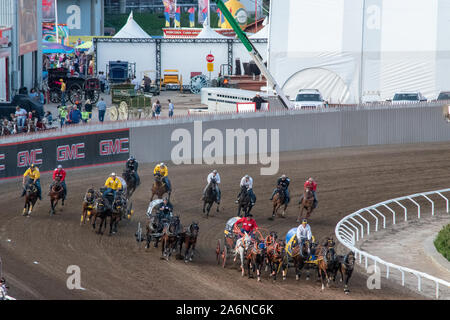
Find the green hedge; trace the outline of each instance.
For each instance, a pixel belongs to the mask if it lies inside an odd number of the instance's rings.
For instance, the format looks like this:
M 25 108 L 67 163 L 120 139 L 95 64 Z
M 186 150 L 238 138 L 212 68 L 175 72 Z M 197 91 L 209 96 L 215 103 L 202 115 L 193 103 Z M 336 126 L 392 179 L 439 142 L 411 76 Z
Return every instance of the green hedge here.
M 438 252 L 440 252 L 446 259 L 450 261 L 450 224 L 443 227 L 443 228 L 439 233 L 435 241 L 434 240 L 434 244 Z

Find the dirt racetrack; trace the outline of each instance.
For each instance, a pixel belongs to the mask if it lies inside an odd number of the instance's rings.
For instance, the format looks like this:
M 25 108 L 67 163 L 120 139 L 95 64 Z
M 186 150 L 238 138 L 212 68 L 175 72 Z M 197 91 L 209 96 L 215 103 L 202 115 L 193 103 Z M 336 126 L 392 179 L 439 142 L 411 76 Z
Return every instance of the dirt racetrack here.
M 235 199 L 240 178 L 247 172 L 254 178 L 254 189 L 257 199 L 253 214 L 260 227 L 276 231 L 283 237 L 290 228 L 296 226 L 297 203 L 304 180 L 310 176 L 317 180 L 319 206 L 310 219 L 313 234 L 319 239 L 334 234 L 335 225 L 344 216 L 362 207 L 391 198 L 418 192 L 449 187 L 449 143 L 422 144 L 330 149 L 281 153 L 279 174 L 286 173 L 292 180 L 290 188 L 292 199 L 287 218 L 269 221 L 271 210 L 269 198 L 276 180 L 276 176 L 259 176 L 260 165 L 215 166 L 221 175 L 221 187 L 223 199 L 220 213 L 206 220 L 201 214 L 201 194 L 207 175 L 213 168 L 205 165 L 168 166 L 174 190 L 172 198 L 175 213 L 179 214 L 184 225 L 195 219 L 199 221 L 200 232 L 196 254 L 192 263 L 186 264 L 173 258 L 168 262 L 160 259 L 160 250 L 139 248 L 134 237 L 138 221 L 145 222 L 145 212 L 148 205 L 150 186 L 153 180 L 151 165 L 141 165 L 139 170 L 142 184 L 133 197 L 133 204 L 136 211 L 131 222 L 121 222 L 118 234 L 111 237 L 96 235 L 90 226 L 79 227 L 81 201 L 88 186 L 101 186 L 110 172 L 121 172 L 121 166 L 68 170 L 68 201 L 62 212 L 50 218 L 47 193 L 50 175 L 46 173 L 41 179 L 44 201 L 38 203 L 31 218 L 22 217 L 23 198 L 19 198 L 22 179 L 0 183 L 0 255 L 3 261 L 3 269 L 10 286 L 10 294 L 19 299 L 406 299 L 423 298 L 415 293 L 382 279 L 382 290 L 367 290 L 365 275 L 356 273 L 350 283 L 351 295 L 344 295 L 342 287 L 332 287 L 322 292 L 316 279 L 296 281 L 291 269 L 285 282 L 278 278 L 275 284 L 265 275 L 261 284 L 254 279 L 242 278 L 236 268 L 216 266 L 214 250 L 218 238 L 222 239 L 225 222 L 236 213 Z M 81 285 L 86 290 L 68 290 L 66 286 L 68 265 L 78 265 L 81 269 Z

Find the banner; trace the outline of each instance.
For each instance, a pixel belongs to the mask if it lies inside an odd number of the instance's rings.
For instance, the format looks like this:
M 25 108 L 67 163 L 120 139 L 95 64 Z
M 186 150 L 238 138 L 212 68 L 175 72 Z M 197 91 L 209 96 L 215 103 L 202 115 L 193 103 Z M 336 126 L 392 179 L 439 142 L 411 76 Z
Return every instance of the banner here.
M 43 40 L 49 42 L 55 43 L 56 41 L 56 31 L 55 24 L 53 23 L 43 23 L 42 29 L 43 35 Z M 58 24 L 58 27 L 59 43 L 68 46 L 70 46 L 69 35 L 69 29 L 67 25 L 63 24 Z
M 18 0 L 19 27 L 19 43 L 20 47 L 19 51 L 19 55 L 25 54 L 29 52 L 37 51 L 37 0 Z
M 15 177 L 20 177 L 31 164 L 36 164 L 39 168 L 40 172 L 50 171 L 56 168 L 60 163 L 65 168 L 85 167 L 124 161 L 128 159 L 130 146 L 129 137 L 129 129 L 115 130 L 85 133 L 39 139 L 27 142 L 13 143 L 0 145 L 0 180 Z
M 163 0 L 164 5 L 165 9 L 165 12 L 168 12 L 169 15 L 172 20 L 175 16 L 176 9 L 176 1 L 174 0 Z
M 209 0 L 198 0 L 198 13 L 199 11 L 198 18 L 198 23 L 203 24 L 203 22 L 207 19 L 208 11 L 208 6 Z
M 43 22 L 55 22 L 55 8 L 56 8 L 55 4 L 55 0 L 42 0 L 42 18 Z
M 195 27 L 195 9 L 196 11 L 195 7 L 192 7 L 188 9 L 190 25 L 191 28 Z

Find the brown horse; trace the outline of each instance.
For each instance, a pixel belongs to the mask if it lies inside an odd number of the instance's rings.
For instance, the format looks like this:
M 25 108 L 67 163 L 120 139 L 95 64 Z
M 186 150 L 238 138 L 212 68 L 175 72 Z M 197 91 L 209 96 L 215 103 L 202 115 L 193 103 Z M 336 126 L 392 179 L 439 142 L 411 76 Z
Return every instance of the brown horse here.
M 272 217 L 268 219 L 272 221 L 275 217 L 279 209 L 284 205 L 283 211 L 281 215 L 282 218 L 285 218 L 286 211 L 288 205 L 286 197 L 286 194 L 280 185 L 279 187 L 278 185 L 276 193 L 273 198 L 272 203 L 273 208 Z
M 282 268 L 282 272 L 283 280 L 286 280 L 288 263 L 288 260 L 285 248 L 285 244 L 283 240 L 279 241 L 277 240 L 271 245 L 266 248 L 266 253 L 270 268 L 270 277 L 273 277 L 273 281 L 276 281 L 276 276 Z
M 98 195 L 93 188 L 89 188 L 86 193 L 82 204 L 82 213 L 80 221 L 80 226 L 86 223 L 86 221 L 89 222 L 91 217 L 96 215 L 96 199 Z
M 162 199 L 163 195 L 166 193 L 168 193 L 168 197 L 170 201 L 170 193 L 165 183 L 163 182 L 162 177 L 161 175 L 157 174 L 155 176 L 155 180 L 152 186 L 152 194 L 150 202 L 151 201 L 152 201 L 155 195 L 156 195 L 158 199 Z
M 302 218 L 304 209 L 306 209 L 306 219 L 308 219 L 313 211 L 314 209 L 314 196 L 312 191 L 308 188 L 306 188 L 306 189 L 301 200 L 300 209 L 298 217 L 296 221 L 296 222 L 300 222 Z
M 55 209 L 60 199 L 62 199 L 62 206 L 64 206 L 64 201 L 63 196 L 64 198 L 64 189 L 61 182 L 59 177 L 56 177 L 55 181 L 52 185 L 49 194 L 51 206 L 50 212 L 53 216 L 55 213 Z
M 257 282 L 261 281 L 261 275 L 262 267 L 264 263 L 265 255 L 265 247 L 264 240 L 257 241 L 253 241 L 252 244 L 247 252 L 247 259 L 248 277 L 253 279 L 253 274 L 256 269 L 257 277 Z
M 354 252 L 352 251 L 351 251 L 344 256 L 338 256 L 339 266 L 338 270 L 340 271 L 341 277 L 341 281 L 344 281 L 344 290 L 345 294 L 347 294 L 351 291 L 348 289 L 348 284 L 349 280 L 351 277 L 353 272 L 355 261 L 356 261 Z M 337 269 L 336 272 L 334 276 L 336 278 Z
M 306 267 L 306 262 L 309 258 L 311 253 L 310 248 L 310 243 L 307 239 L 303 244 L 304 245 L 299 244 L 292 249 L 292 259 L 294 263 L 294 266 L 296 274 L 296 280 L 299 280 L 301 277 L 301 272 L 304 267 Z M 310 274 L 309 267 L 305 268 L 307 269 L 306 280 L 309 280 Z
M 335 244 L 333 238 L 327 238 L 327 239 L 323 246 L 319 246 L 316 250 L 318 258 L 318 271 L 322 285 L 322 290 L 324 290 L 324 275 L 327 282 L 327 287 L 329 287 L 330 279 L 329 275 L 331 270 L 333 273 L 333 266 L 338 265 L 338 257 L 335 251 L 334 246 Z
M 38 198 L 38 189 L 34 182 L 33 181 L 29 181 L 25 188 L 26 189 L 25 198 L 25 203 L 23 211 L 23 216 L 30 216 L 34 207 L 35 204 Z
M 195 250 L 195 248 L 199 231 L 199 228 L 198 223 L 193 221 L 190 225 L 184 232 L 180 234 L 179 241 L 179 255 L 181 259 L 181 253 L 183 244 L 185 245 L 185 249 L 184 260 L 186 264 L 188 261 L 192 261 Z
M 178 217 L 174 217 L 170 222 L 165 224 L 162 232 L 161 243 L 161 247 L 162 254 L 161 259 L 169 260 L 172 254 L 173 250 L 175 250 L 178 238 L 179 230 L 180 226 L 180 222 Z

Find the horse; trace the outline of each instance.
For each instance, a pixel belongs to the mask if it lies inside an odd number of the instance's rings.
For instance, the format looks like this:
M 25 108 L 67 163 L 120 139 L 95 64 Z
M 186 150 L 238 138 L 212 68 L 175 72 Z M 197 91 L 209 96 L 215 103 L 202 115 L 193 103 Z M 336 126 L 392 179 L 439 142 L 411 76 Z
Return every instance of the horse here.
M 205 194 L 203 206 L 203 213 L 205 213 L 205 207 L 206 209 L 206 217 L 208 218 L 210 210 L 215 201 L 217 204 L 216 212 L 219 212 L 219 207 L 220 203 L 217 199 L 218 195 L 216 190 L 217 184 L 215 179 L 211 179 L 211 180 L 207 187 L 205 191 Z
M 252 278 L 256 269 L 257 277 L 257 281 L 260 282 L 261 280 L 261 273 L 265 258 L 265 244 L 263 239 L 258 241 L 254 241 L 248 251 L 247 258 L 248 278 Z
M 276 193 L 273 198 L 272 203 L 273 208 L 272 217 L 268 219 L 272 220 L 274 219 L 276 214 L 280 208 L 284 205 L 283 211 L 281 217 L 285 219 L 286 210 L 288 205 L 286 197 L 286 194 L 284 190 L 281 186 L 277 186 L 277 190 Z
M 195 248 L 199 231 L 199 227 L 197 222 L 193 221 L 189 226 L 184 232 L 180 234 L 179 243 L 179 255 L 181 258 L 181 253 L 183 244 L 185 245 L 185 249 L 184 260 L 186 264 L 188 261 L 192 261 L 195 250 Z
M 155 180 L 152 186 L 152 195 L 150 201 L 152 201 L 154 196 L 156 195 L 158 199 L 161 199 L 164 194 L 167 193 L 168 193 L 168 199 L 170 200 L 171 191 L 170 193 L 166 185 L 162 180 L 162 176 L 160 174 L 156 174 L 155 176 Z
M 270 277 L 273 277 L 273 281 L 276 281 L 276 276 L 281 268 L 282 271 L 283 280 L 286 280 L 287 273 L 288 261 L 284 241 L 279 241 L 277 240 L 271 245 L 266 248 L 267 256 L 270 268 Z
M 348 284 L 353 272 L 354 266 L 356 260 L 355 255 L 353 251 L 348 252 L 345 256 L 340 255 L 338 256 L 339 266 L 334 274 L 335 280 L 338 269 L 340 271 L 341 277 L 341 282 L 344 281 L 344 290 L 345 294 L 347 294 L 351 291 L 348 289 Z M 344 279 L 344 275 L 345 273 L 345 277 Z
M 96 227 L 96 222 L 97 218 L 100 218 L 100 223 L 99 230 L 95 233 L 103 235 L 102 227 L 104 223 L 105 229 L 106 231 L 106 225 L 108 216 L 110 219 L 110 224 L 109 235 L 112 235 L 114 221 L 113 214 L 113 210 L 111 202 L 107 199 L 104 199 L 106 198 L 102 196 L 98 198 L 97 203 L 97 207 L 94 218 L 93 219 L 93 224 L 92 224 L 94 231 Z
M 161 250 L 162 254 L 161 259 L 165 258 L 168 262 L 173 250 L 175 250 L 178 239 L 179 230 L 180 226 L 180 222 L 179 217 L 174 217 L 170 222 L 165 224 L 162 233 L 161 242 L 162 246 Z
M 292 259 L 294 263 L 294 266 L 296 274 L 296 280 L 298 281 L 301 277 L 301 271 L 306 265 L 306 260 L 307 262 L 309 258 L 311 255 L 310 244 L 311 243 L 307 240 L 302 243 L 304 244 L 299 244 L 292 249 Z M 307 271 L 306 280 L 309 280 L 310 276 L 309 268 L 308 266 Z
M 300 211 L 297 219 L 296 222 L 300 222 L 302 218 L 303 214 L 303 210 L 306 209 L 306 219 L 308 219 L 314 209 L 314 196 L 312 191 L 308 188 L 306 188 L 306 189 L 301 200 Z
M 145 248 L 147 249 L 150 248 L 150 243 L 153 237 L 154 241 L 155 239 L 154 247 L 157 249 L 160 238 L 160 236 L 156 237 L 151 235 L 162 232 L 163 226 L 164 226 L 162 220 L 161 222 L 157 214 L 151 214 L 149 222 L 146 226 L 146 244 Z
M 127 186 L 127 193 L 126 195 L 127 199 L 130 199 L 137 187 L 137 183 L 136 178 L 133 171 L 129 169 L 123 171 L 122 176 L 126 182 Z
M 127 206 L 126 201 L 120 192 L 117 192 L 115 199 L 113 201 L 112 207 L 111 222 L 113 227 L 112 230 L 112 234 L 114 234 L 118 232 L 118 224 L 124 214 L 126 214 Z
M 82 204 L 82 212 L 80 222 L 80 226 L 84 224 L 87 220 L 89 223 L 91 215 L 96 215 L 96 199 L 100 196 L 95 191 L 93 188 L 89 188 L 86 193 Z
M 25 203 L 23 211 L 23 216 L 30 216 L 34 207 L 35 204 L 38 198 L 38 189 L 35 183 L 31 180 L 32 181 L 29 181 L 25 188 L 26 189 L 25 198 Z
M 318 271 L 322 286 L 322 290 L 324 290 L 324 275 L 327 282 L 327 287 L 329 287 L 330 277 L 329 278 L 330 269 L 334 267 L 334 265 L 338 262 L 338 258 L 335 251 L 334 246 L 334 242 L 332 238 L 328 238 L 325 244 L 317 249 L 319 251 L 318 258 Z
M 238 253 L 239 254 L 241 263 L 240 265 L 242 274 L 243 277 L 245 272 L 244 269 L 244 257 L 251 244 L 252 240 L 251 236 L 245 232 L 243 236 L 236 241 L 234 261 L 236 261 L 237 257 Z
M 64 206 L 64 198 L 63 200 L 64 194 L 64 189 L 61 182 L 59 177 L 56 177 L 55 181 L 52 185 L 49 194 L 51 206 L 51 208 L 50 212 L 53 216 L 55 213 L 55 209 L 57 205 L 59 200 L 62 199 L 62 206 Z
M 268 247 L 272 245 L 277 241 L 278 237 L 277 233 L 275 231 L 271 231 L 267 237 L 265 239 L 265 245 L 266 251 Z M 266 253 L 265 260 L 266 264 L 265 271 L 268 271 L 269 263 L 268 256 Z
M 251 203 L 252 203 L 251 198 L 246 186 L 242 186 L 240 195 L 238 203 L 238 209 L 237 216 L 241 218 L 241 210 L 243 210 L 244 214 L 244 216 L 247 216 L 250 212 L 252 208 L 253 207 Z

